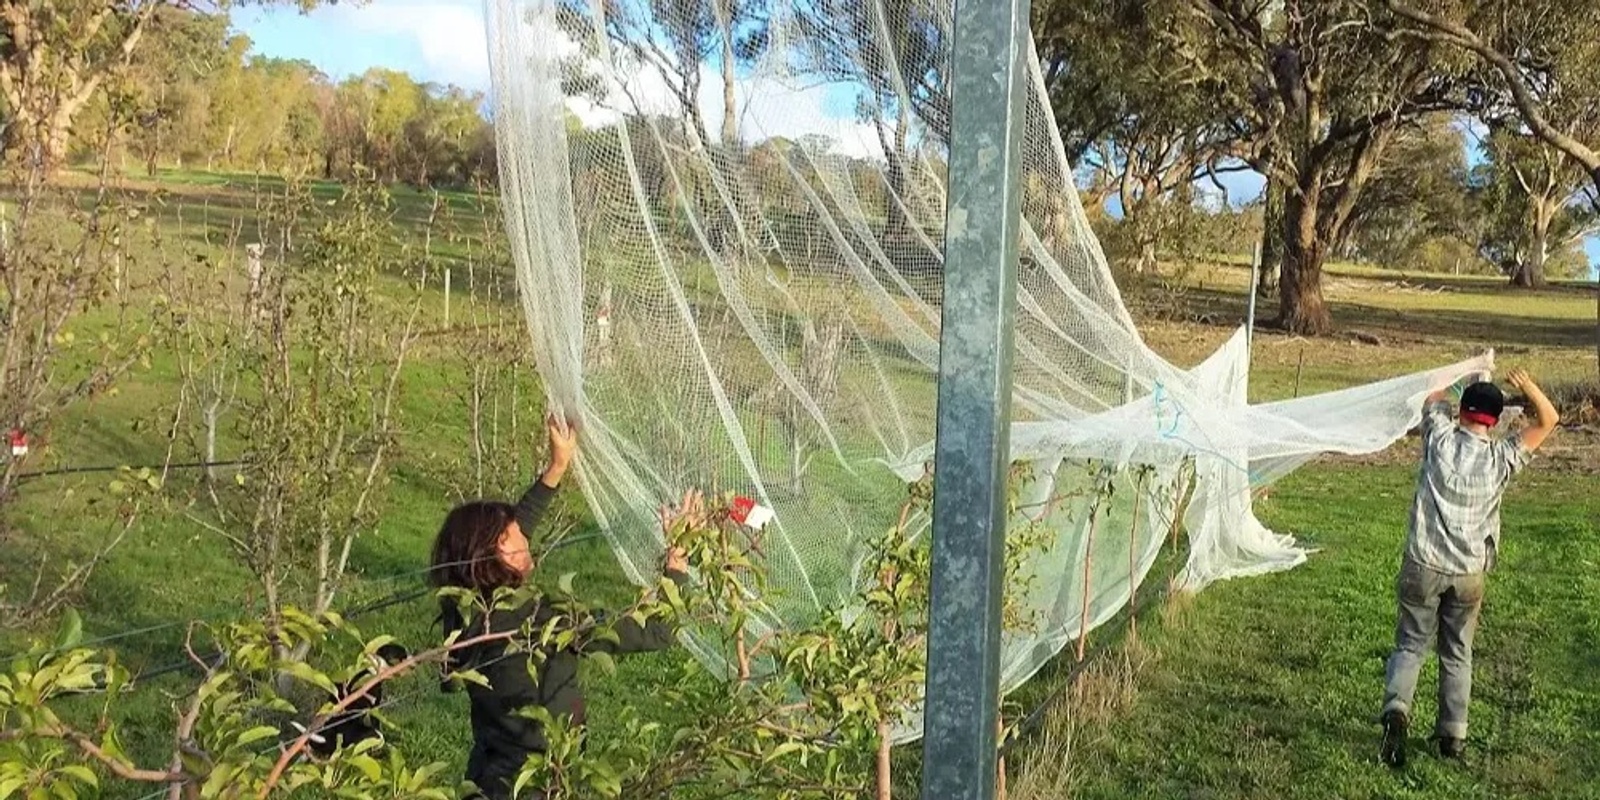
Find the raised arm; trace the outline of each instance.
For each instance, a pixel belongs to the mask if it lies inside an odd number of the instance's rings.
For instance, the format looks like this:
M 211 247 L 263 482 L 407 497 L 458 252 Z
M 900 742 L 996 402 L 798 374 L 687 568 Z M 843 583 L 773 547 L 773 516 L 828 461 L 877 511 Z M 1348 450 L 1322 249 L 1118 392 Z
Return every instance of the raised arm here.
M 543 516 L 569 468 L 577 449 L 577 427 L 573 425 L 562 425 L 553 415 L 546 420 L 551 462 L 539 479 L 526 490 L 518 502 L 516 516 L 519 525 L 525 533 L 534 530 Z
M 1470 382 L 1487 379 L 1487 374 L 1476 373 L 1461 378 L 1450 384 L 1441 387 L 1427 395 L 1424 402 L 1421 427 L 1424 435 L 1428 435 L 1441 428 L 1450 421 L 1450 404 L 1459 398 L 1465 386 Z
M 655 618 L 647 619 L 642 625 L 627 615 L 615 619 L 612 631 L 616 634 L 617 640 L 597 639 L 583 647 L 586 652 L 600 651 L 621 654 L 662 650 L 672 646 L 676 641 L 677 627 Z M 664 575 L 680 586 L 684 586 L 687 580 L 685 555 L 682 550 L 672 549 L 667 553 Z M 603 617 L 596 621 L 604 624 L 608 621 Z
M 659 511 L 659 521 L 668 540 L 668 547 L 664 557 L 663 574 L 682 588 L 686 583 L 688 569 L 687 552 L 673 543 L 674 534 L 685 527 L 694 528 L 705 525 L 707 521 L 703 498 L 699 491 L 691 490 L 684 494 L 682 501 L 677 507 L 664 506 Z M 596 640 L 585 649 L 621 653 L 630 653 L 666 649 L 676 641 L 676 627 L 651 618 L 641 625 L 630 617 L 617 618 L 613 629 L 618 641 Z
M 1510 372 L 1508 376 L 1508 382 L 1523 394 L 1533 406 L 1535 423 L 1520 434 L 1522 445 L 1530 452 L 1538 449 L 1559 424 L 1559 415 L 1554 406 L 1542 390 L 1526 371 L 1518 369 Z

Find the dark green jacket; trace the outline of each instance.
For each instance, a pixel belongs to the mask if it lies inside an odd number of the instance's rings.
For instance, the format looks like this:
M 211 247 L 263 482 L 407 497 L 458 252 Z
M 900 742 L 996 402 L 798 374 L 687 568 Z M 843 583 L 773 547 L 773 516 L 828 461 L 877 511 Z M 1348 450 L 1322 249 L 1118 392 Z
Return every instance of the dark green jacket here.
M 546 740 L 540 723 L 516 713 L 533 705 L 542 706 L 558 717 L 565 715 L 578 725 L 585 721 L 585 702 L 577 673 L 582 652 L 604 651 L 617 654 L 661 650 L 675 643 L 675 629 L 654 619 L 642 625 L 623 617 L 613 625 L 619 641 L 590 641 L 576 649 L 543 652 L 541 661 L 524 652 L 508 652 L 514 645 L 497 641 L 458 651 L 452 660 L 455 667 L 474 670 L 486 677 L 490 687 L 467 683 L 474 743 L 466 776 L 492 799 L 509 797 L 510 785 L 530 754 L 546 751 Z M 516 609 L 491 612 L 487 632 L 518 631 L 531 619 L 535 635 L 558 610 L 536 600 Z M 547 510 L 555 491 L 536 482 L 518 502 L 518 522 L 525 532 L 533 532 Z M 443 614 L 447 634 L 463 626 L 452 608 Z M 463 636 L 474 636 L 486 632 L 478 622 Z M 668 574 L 680 584 L 686 576 Z

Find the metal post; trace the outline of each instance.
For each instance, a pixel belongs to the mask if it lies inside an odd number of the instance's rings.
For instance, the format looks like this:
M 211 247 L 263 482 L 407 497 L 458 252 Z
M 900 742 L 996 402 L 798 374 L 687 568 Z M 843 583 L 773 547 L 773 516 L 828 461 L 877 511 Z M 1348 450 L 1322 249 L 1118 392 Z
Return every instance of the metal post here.
M 1262 245 L 1258 242 L 1253 249 L 1251 264 L 1251 279 L 1249 283 L 1249 290 L 1247 320 L 1247 347 L 1253 346 L 1253 334 L 1255 321 L 1257 297 L 1261 270 L 1262 252 Z
M 924 707 L 923 800 L 991 800 L 996 793 L 1002 592 L 1012 384 L 1013 327 L 1020 220 L 1020 144 L 1024 119 L 1029 0 L 957 0 L 954 12 L 951 97 L 952 119 L 937 419 L 929 655 Z

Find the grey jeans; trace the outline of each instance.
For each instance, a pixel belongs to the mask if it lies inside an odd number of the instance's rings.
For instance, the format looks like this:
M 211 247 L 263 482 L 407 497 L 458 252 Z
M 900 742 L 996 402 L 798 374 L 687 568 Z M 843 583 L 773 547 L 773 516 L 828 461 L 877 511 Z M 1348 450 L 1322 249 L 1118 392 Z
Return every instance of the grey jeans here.
M 1384 711 L 1397 710 L 1410 714 L 1418 677 L 1428 647 L 1436 645 L 1439 661 L 1438 713 L 1435 731 L 1439 737 L 1466 738 L 1472 682 L 1472 646 L 1486 587 L 1486 574 L 1449 575 L 1429 569 L 1406 559 L 1397 582 L 1398 618 L 1395 649 L 1388 661 Z

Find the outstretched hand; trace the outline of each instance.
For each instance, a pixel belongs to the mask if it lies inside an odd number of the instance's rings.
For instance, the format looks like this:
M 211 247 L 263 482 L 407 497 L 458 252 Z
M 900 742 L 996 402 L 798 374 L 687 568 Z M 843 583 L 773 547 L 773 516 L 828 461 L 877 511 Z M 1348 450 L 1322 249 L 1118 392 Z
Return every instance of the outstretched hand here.
M 550 454 L 552 466 L 557 466 L 563 469 L 569 467 L 576 453 L 578 442 L 578 426 L 574 423 L 564 423 L 561 417 L 555 414 L 549 414 L 546 419 L 546 427 L 549 440 Z
M 664 567 L 666 572 L 683 574 L 688 572 L 687 552 L 683 548 L 673 547 L 668 549 L 666 554 Z
M 550 462 L 542 478 L 544 484 L 553 488 L 558 487 L 571 465 L 578 446 L 578 425 L 571 421 L 563 423 L 562 418 L 553 413 L 546 416 L 546 425 L 550 454 Z
M 663 506 L 658 510 L 658 517 L 664 533 L 670 536 L 674 529 L 681 525 L 689 527 L 697 527 L 705 524 L 706 516 L 702 494 L 697 490 L 688 490 L 684 495 L 681 502 L 677 507 Z M 665 556 L 665 571 L 669 573 L 688 573 L 687 553 L 683 548 L 670 545 Z
M 680 523 L 695 527 L 703 525 L 706 519 L 702 492 L 692 489 L 685 492 L 681 502 L 677 507 L 663 506 L 658 510 L 658 518 L 664 532 L 669 532 Z
M 1492 382 L 1492 375 L 1488 370 L 1469 373 L 1451 382 L 1442 384 L 1428 394 L 1428 402 L 1444 401 L 1459 398 L 1467 386 L 1477 382 Z

